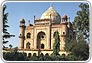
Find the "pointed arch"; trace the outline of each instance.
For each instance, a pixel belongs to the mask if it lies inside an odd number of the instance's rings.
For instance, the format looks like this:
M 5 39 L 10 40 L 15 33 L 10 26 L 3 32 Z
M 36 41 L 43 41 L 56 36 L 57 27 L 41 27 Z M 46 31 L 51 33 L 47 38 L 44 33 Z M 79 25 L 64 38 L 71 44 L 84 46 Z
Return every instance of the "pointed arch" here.
M 26 37 L 29 38 L 31 38 L 31 33 L 27 33 Z
M 27 44 L 26 42 L 26 49 L 30 49 L 30 45 L 32 45 L 28 42 Z
M 40 42 L 42 41 L 47 38 L 46 37 L 46 36 L 45 32 L 42 31 L 38 33 L 37 36 L 37 47 L 35 48 L 40 49 L 38 48 L 44 49 L 45 47 L 45 45 Z
M 41 49 L 44 49 L 44 44 L 41 44 Z

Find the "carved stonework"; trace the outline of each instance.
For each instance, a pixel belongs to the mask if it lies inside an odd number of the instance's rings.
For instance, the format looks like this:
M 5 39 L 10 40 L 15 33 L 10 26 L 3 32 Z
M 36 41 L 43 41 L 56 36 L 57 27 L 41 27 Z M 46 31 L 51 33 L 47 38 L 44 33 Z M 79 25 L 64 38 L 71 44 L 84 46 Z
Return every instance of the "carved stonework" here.
M 53 37 L 55 32 L 58 31 L 60 36 L 60 51 L 61 55 L 63 50 L 64 52 L 65 39 L 66 37 L 70 37 L 72 36 L 73 38 L 73 27 L 71 22 L 70 21 L 69 23 L 70 17 L 68 21 L 68 16 L 66 15 L 65 14 L 62 18 L 62 23 L 61 20 L 60 16 L 57 11 L 55 11 L 53 7 L 51 7 L 44 13 L 43 13 L 40 19 L 36 19 L 34 16 L 34 24 L 30 24 L 30 21 L 26 27 L 25 25 L 25 21 L 23 18 L 22 21 L 20 23 L 20 28 L 19 43 L 20 45 L 19 46 L 20 48 L 18 49 L 26 51 L 27 53 L 27 51 L 32 53 L 36 52 L 35 53 L 39 52 L 39 49 L 41 53 L 42 51 L 44 54 L 48 52 L 50 55 L 53 51 L 53 49 L 54 37 Z M 27 35 L 29 33 L 29 34 L 28 36 L 31 36 L 29 37 L 27 37 Z M 71 33 L 70 31 L 71 29 Z M 51 10 L 53 11 L 50 11 Z M 26 38 L 23 38 L 24 37 Z

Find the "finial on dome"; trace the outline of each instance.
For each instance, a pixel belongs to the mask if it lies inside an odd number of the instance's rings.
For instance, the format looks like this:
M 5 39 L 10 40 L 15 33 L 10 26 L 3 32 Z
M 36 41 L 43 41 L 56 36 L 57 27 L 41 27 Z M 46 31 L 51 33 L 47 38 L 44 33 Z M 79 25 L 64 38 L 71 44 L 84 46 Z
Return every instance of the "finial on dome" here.
M 35 14 L 34 16 L 34 21 L 35 19 Z
M 30 21 L 29 19 L 28 24 L 30 27 Z
M 69 20 L 70 23 L 70 17 L 68 18 Z
M 53 7 L 52 1 L 50 4 L 50 7 Z

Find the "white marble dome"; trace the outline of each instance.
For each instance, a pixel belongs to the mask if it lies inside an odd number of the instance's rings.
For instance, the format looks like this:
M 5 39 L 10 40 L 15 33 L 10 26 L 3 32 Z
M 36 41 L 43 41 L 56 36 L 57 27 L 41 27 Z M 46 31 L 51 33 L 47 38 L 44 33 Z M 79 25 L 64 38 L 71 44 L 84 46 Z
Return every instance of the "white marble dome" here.
M 57 11 L 52 7 L 54 6 L 51 6 L 42 14 L 40 19 L 50 19 L 50 15 L 51 15 L 51 19 L 52 23 L 60 23 L 61 21 L 61 17 Z

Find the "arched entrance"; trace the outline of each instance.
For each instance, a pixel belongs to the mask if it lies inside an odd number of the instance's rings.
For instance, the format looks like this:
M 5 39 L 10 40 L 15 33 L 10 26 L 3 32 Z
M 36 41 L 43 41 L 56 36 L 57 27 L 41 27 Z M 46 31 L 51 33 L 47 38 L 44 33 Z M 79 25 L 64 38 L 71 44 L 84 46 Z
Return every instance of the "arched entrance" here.
M 41 44 L 41 49 L 44 49 L 44 44 Z
M 30 49 L 30 44 L 29 41 L 26 45 L 26 49 Z
M 45 33 L 41 31 L 41 32 L 38 33 L 37 38 L 37 49 L 44 49 L 46 44 L 46 34 Z

